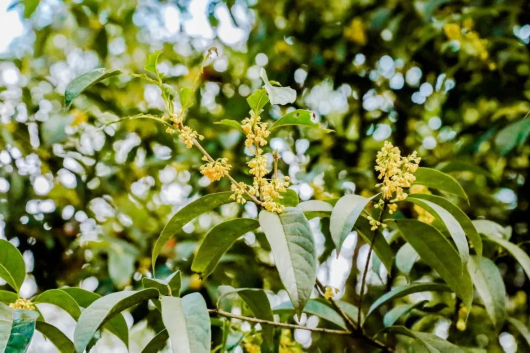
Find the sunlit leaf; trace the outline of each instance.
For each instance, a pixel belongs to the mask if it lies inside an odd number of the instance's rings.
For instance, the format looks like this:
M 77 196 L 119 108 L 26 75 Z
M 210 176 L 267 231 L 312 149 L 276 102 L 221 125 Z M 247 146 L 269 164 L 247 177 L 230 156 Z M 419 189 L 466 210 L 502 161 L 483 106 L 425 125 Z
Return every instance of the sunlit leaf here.
M 238 130 L 242 132 L 244 132 L 242 127 L 240 123 L 237 121 L 229 119 L 223 119 L 223 120 L 216 122 L 213 123 L 216 124 L 229 126 Z
M 217 225 L 210 230 L 204 239 L 196 253 L 191 269 L 195 272 L 200 273 L 201 277 L 205 278 L 211 274 L 224 254 L 232 245 L 236 240 L 248 232 L 255 230 L 259 227 L 259 221 L 252 219 L 238 218 L 223 222 Z
M 268 93 L 269 98 L 272 105 L 277 104 L 284 105 L 292 103 L 296 100 L 297 94 L 295 90 L 289 87 L 276 87 L 272 85 L 269 81 L 266 72 L 262 67 L 261 71 L 261 75 L 260 75 L 264 82 L 266 92 Z
M 14 310 L 8 306 L 0 302 L 0 352 L 5 352 L 10 335 L 12 325 L 13 321 Z
M 148 55 L 148 58 L 147 63 L 144 67 L 144 71 L 145 70 L 154 74 L 158 77 L 159 75 L 157 67 L 158 61 L 158 59 L 162 52 L 162 50 L 158 50 Z
M 297 314 L 301 314 L 304 307 L 312 292 L 316 278 L 316 252 L 314 240 L 309 223 L 303 214 L 301 210 L 293 207 L 287 207 L 284 212 L 280 215 L 266 211 L 261 211 L 259 215 L 259 223 L 266 236 L 271 248 L 280 277 L 289 295 Z
M 468 201 L 468 198 L 464 190 L 460 184 L 453 177 L 438 170 L 424 167 L 420 167 L 414 174 L 416 178 L 415 182 L 413 184 L 423 185 L 437 190 L 442 191 L 459 196 Z
M 199 293 L 193 293 L 181 298 L 163 296 L 161 300 L 162 304 L 162 319 L 169 335 L 172 347 L 173 353 L 192 353 L 210 352 L 211 331 L 210 324 L 210 319 L 204 299 Z
M 315 128 L 319 128 L 322 126 L 313 120 L 316 118 L 315 113 L 308 110 L 296 110 L 286 114 L 276 121 L 270 128 L 271 131 L 282 127 L 295 125 L 304 126 Z M 332 131 L 332 130 L 325 129 L 326 133 Z
M 0 239 L 0 277 L 10 285 L 17 293 L 25 279 L 26 271 L 24 260 L 18 249 L 7 240 Z
M 68 107 L 77 96 L 78 96 L 85 90 L 91 86 L 107 78 L 119 75 L 123 72 L 120 70 L 96 69 L 96 70 L 86 73 L 76 78 L 68 84 L 65 90 L 65 105 Z
M 269 96 L 267 95 L 267 91 L 263 89 L 258 89 L 251 95 L 247 98 L 247 101 L 250 107 L 254 113 L 255 115 L 259 115 L 264 107 L 269 101 Z
M 394 325 L 400 318 L 405 316 L 410 313 L 413 309 L 420 308 L 428 302 L 426 299 L 422 301 L 418 301 L 414 303 L 408 304 L 398 305 L 394 307 L 385 314 L 383 321 L 385 328 Z
M 81 310 L 79 306 L 75 300 L 68 294 L 64 291 L 60 289 L 52 289 L 46 291 L 38 296 L 34 301 L 35 304 L 43 303 L 52 304 L 66 311 L 76 322 L 81 314 Z
M 179 97 L 182 109 L 185 110 L 193 106 L 193 95 L 194 93 L 192 89 L 188 87 L 183 87 L 179 92 Z

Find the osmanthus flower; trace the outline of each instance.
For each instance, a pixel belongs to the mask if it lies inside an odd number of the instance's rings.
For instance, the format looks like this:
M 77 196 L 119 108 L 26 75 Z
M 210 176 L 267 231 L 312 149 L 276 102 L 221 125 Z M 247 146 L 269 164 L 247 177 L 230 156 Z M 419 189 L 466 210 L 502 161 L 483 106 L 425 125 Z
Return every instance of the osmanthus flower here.
M 231 168 L 231 164 L 228 164 L 228 159 L 224 158 L 221 158 L 214 161 L 206 163 L 200 167 L 200 172 L 210 180 L 213 181 L 218 181 L 224 176 L 228 174 Z M 209 160 L 205 157 L 203 157 L 203 160 Z
M 9 304 L 10 307 L 14 309 L 34 310 L 35 310 L 35 307 L 31 301 L 26 299 L 20 298 L 13 303 Z
M 328 300 L 334 297 L 334 295 L 339 293 L 339 289 L 334 287 L 328 286 L 326 286 L 325 289 L 326 289 L 324 295 L 325 299 Z
M 179 139 L 185 144 L 187 148 L 191 148 L 194 144 L 194 141 L 198 139 L 201 140 L 205 138 L 203 136 L 198 134 L 198 132 L 194 130 L 187 126 L 183 126 L 180 131 Z

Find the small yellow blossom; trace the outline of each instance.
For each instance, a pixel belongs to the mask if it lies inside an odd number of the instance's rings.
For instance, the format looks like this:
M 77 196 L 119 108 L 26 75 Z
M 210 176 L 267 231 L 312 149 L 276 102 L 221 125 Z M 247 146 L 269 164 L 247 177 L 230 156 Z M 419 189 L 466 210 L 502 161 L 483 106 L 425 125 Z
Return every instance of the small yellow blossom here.
M 194 141 L 198 139 L 202 140 L 204 137 L 189 127 L 185 126 L 180 130 L 180 134 L 179 139 L 185 144 L 187 148 L 191 148 L 194 144 Z
M 9 304 L 10 307 L 14 309 L 34 310 L 35 310 L 35 307 L 31 301 L 26 299 L 20 298 L 13 303 Z
M 240 182 L 237 184 L 232 184 L 231 189 L 234 193 L 230 198 L 240 204 L 244 204 L 246 203 L 246 199 L 244 197 L 245 192 L 247 191 L 247 187 L 248 187 L 244 182 Z
M 200 169 L 201 174 L 202 174 L 212 181 L 216 181 L 220 180 L 223 176 L 227 175 L 231 167 L 226 158 L 220 158 L 215 161 L 207 163 L 201 166 Z
M 270 131 L 266 129 L 269 124 L 261 122 L 261 117 L 251 112 L 251 117 L 247 118 L 242 121 L 242 128 L 246 135 L 246 139 L 245 143 L 246 147 L 250 149 L 254 146 L 255 148 L 258 146 L 266 146 L 267 142 L 266 138 L 270 135 Z
M 444 31 L 447 37 L 451 40 L 457 40 L 461 38 L 461 28 L 458 24 L 454 23 L 448 23 L 444 25 Z
M 292 340 L 291 330 L 287 329 L 282 329 L 280 338 L 279 353 L 301 353 L 302 351 L 302 346 L 297 342 Z
M 339 290 L 340 289 L 329 286 L 326 286 L 326 290 L 324 296 L 326 300 L 332 299 L 335 294 L 339 293 Z
M 356 16 L 352 21 L 349 27 L 346 27 L 344 31 L 344 36 L 348 39 L 361 46 L 365 45 L 367 42 L 367 38 L 364 25 L 362 19 Z
M 261 347 L 262 339 L 260 334 L 256 335 L 250 336 L 246 336 L 243 340 L 243 345 L 245 349 L 246 352 L 251 353 L 260 353 L 261 351 Z
M 371 224 L 371 230 L 375 231 L 376 230 L 381 226 L 383 229 L 387 227 L 385 223 L 384 225 L 383 223 L 376 220 L 370 216 L 368 216 L 367 218 L 369 221 L 370 226 Z

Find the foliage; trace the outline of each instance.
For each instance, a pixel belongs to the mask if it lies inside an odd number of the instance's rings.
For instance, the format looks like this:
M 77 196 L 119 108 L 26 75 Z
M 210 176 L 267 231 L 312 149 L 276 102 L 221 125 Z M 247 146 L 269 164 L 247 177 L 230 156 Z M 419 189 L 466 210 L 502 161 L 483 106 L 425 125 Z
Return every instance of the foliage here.
M 31 0 L 17 5 L 33 28 L 31 50 L 0 63 L 0 71 L 17 73 L 17 83 L 1 75 L 0 197 L 1 227 L 6 240 L 0 239 L 0 352 L 25 352 L 41 333 L 61 352 L 81 352 L 104 346 L 109 337 L 131 351 L 156 352 L 167 348 L 175 352 L 238 351 L 252 352 L 349 351 L 510 351 L 502 337 L 512 335 L 520 351 L 530 349 L 527 317 L 530 259 L 526 252 L 528 228 L 528 87 L 527 4 L 516 1 L 470 4 L 434 1 L 340 2 L 297 1 L 287 2 L 209 2 L 210 23 L 219 38 L 209 41 L 180 31 L 182 38 L 166 37 L 145 20 L 155 13 L 176 9 L 183 17 L 195 6 L 160 2 L 68 2 L 50 10 Z M 248 31 L 248 42 L 233 46 L 223 42 L 221 19 Z M 46 316 L 48 306 L 59 308 L 76 324 L 69 333 Z M 45 22 L 47 10 L 56 21 Z

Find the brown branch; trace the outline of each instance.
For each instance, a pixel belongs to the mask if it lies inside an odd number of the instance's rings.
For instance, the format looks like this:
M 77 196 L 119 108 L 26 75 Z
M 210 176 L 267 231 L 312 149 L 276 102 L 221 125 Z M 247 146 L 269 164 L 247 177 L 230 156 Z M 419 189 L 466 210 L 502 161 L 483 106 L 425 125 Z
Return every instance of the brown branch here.
M 209 313 L 221 316 L 237 319 L 244 321 L 285 328 L 306 330 L 316 332 L 333 334 L 342 335 L 351 335 L 351 331 L 329 329 L 323 328 L 312 328 L 298 325 L 283 323 L 276 322 L 265 320 L 249 317 L 234 314 L 218 309 L 208 309 Z

